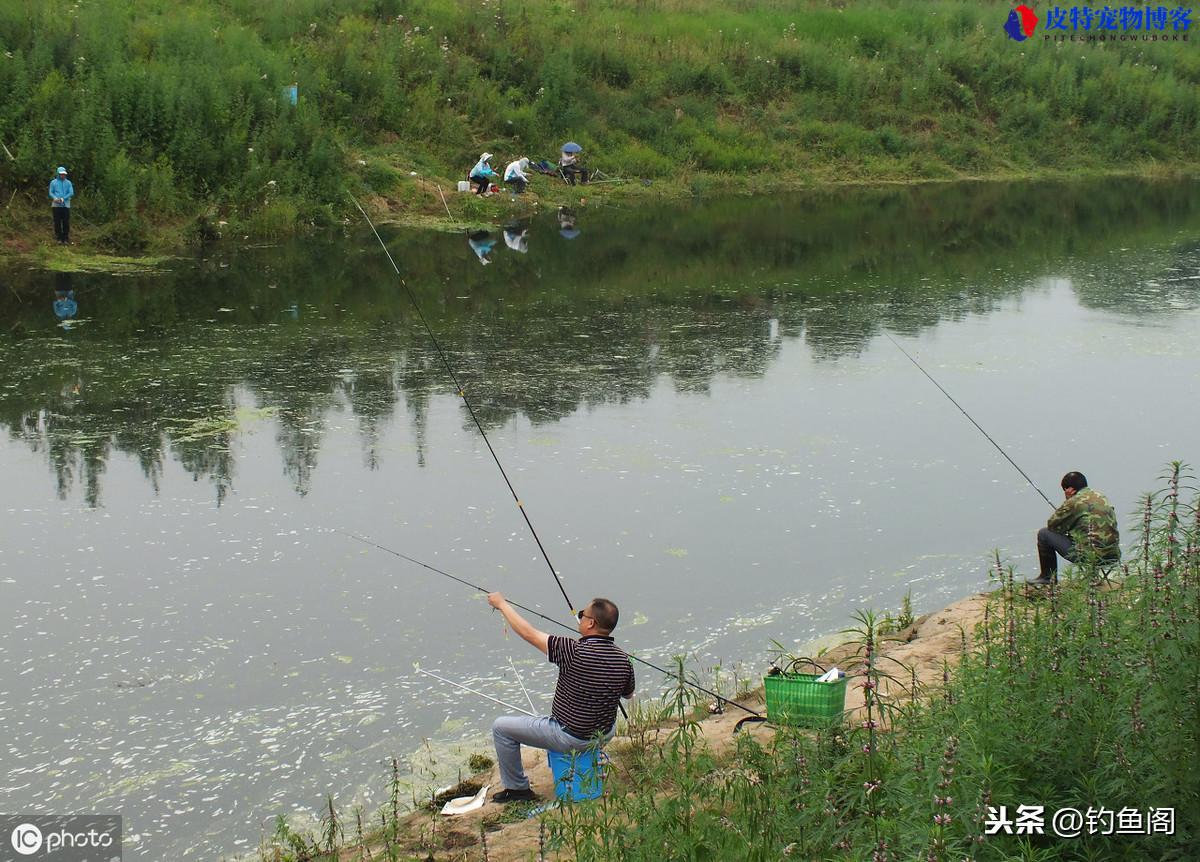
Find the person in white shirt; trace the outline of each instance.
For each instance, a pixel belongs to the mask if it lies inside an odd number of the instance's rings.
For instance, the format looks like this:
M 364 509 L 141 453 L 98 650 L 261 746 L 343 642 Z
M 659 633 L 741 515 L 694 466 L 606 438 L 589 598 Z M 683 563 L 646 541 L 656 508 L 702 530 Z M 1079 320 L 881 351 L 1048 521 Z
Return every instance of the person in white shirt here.
M 579 160 L 580 152 L 569 152 L 565 150 L 560 153 L 559 168 L 564 178 L 571 186 L 579 182 L 586 184 L 589 179 L 589 169 L 581 165 Z
M 525 172 L 529 166 L 529 158 L 522 157 L 517 160 L 510 163 L 506 166 L 504 173 L 504 182 L 512 186 L 515 193 L 518 194 L 523 193 L 529 182 L 529 178 Z

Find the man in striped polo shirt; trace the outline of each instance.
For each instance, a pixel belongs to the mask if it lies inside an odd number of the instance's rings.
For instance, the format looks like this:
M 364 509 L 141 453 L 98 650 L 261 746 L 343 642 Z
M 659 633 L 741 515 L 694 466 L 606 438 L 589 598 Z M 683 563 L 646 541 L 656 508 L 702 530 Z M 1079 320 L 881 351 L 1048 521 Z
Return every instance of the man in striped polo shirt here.
M 504 789 L 493 796 L 493 801 L 505 803 L 538 798 L 530 787 L 521 762 L 521 744 L 562 753 L 582 751 L 599 741 L 606 742 L 612 737 L 620 698 L 631 698 L 635 685 L 632 664 L 628 656 L 615 645 L 611 633 L 617 624 L 619 615 L 617 606 L 607 599 L 597 598 L 578 614 L 579 639 L 547 634 L 534 628 L 497 592 L 488 595 L 489 604 L 500 611 L 514 632 L 548 656 L 549 661 L 560 667 L 550 716 L 502 716 L 493 723 L 494 742 Z

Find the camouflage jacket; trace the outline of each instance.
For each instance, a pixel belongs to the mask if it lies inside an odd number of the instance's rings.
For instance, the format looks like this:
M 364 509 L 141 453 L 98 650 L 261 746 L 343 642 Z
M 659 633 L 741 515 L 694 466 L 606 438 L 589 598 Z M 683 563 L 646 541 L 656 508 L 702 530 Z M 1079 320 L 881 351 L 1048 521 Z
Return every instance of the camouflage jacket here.
M 1091 547 L 1101 560 L 1114 560 L 1120 558 L 1119 536 L 1115 511 L 1104 495 L 1090 488 L 1084 488 L 1060 505 L 1047 522 L 1047 527 L 1054 532 L 1070 537 L 1077 547 Z

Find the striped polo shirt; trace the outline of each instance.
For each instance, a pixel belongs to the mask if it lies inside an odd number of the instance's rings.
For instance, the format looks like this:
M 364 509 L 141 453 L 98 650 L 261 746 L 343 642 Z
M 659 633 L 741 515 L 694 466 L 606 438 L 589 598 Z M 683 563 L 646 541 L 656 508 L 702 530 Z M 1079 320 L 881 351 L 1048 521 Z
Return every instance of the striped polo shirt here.
M 629 658 L 608 636 L 586 636 L 578 640 L 552 634 L 548 640 L 548 660 L 560 667 L 551 713 L 570 734 L 580 739 L 588 739 L 596 733 L 607 733 L 614 725 L 620 697 L 632 696 L 635 685 L 633 667 Z

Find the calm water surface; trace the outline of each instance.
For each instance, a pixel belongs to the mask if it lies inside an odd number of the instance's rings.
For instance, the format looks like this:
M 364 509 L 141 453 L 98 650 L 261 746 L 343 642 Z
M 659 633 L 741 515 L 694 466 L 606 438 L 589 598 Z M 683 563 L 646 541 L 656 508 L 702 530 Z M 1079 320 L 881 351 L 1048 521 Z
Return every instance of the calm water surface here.
M 463 382 L 573 601 L 608 595 L 622 607 L 621 643 L 656 663 L 687 652 L 697 670 L 761 674 L 772 640 L 794 649 L 845 624 L 854 607 L 896 608 L 907 590 L 923 611 L 985 586 L 991 548 L 1029 574 L 1034 533 L 1049 507 L 887 338 L 903 344 L 1054 499 L 1062 472 L 1080 468 L 1114 500 L 1129 538 L 1132 512 L 1167 460 L 1200 456 L 1200 186 L 1114 182 L 1096 185 L 979 185 L 714 202 L 681 209 L 596 209 L 542 216 L 484 236 L 384 233 Z M 541 709 L 548 709 L 554 677 L 470 590 L 333 532 L 348 529 L 565 619 L 564 603 L 479 436 L 373 237 L 354 226 L 344 235 L 240 251 L 216 247 L 159 275 L 125 278 L 7 273 L 0 295 L 0 728 L 0 811 L 123 813 L 132 859 L 213 859 L 252 849 L 276 812 L 311 818 L 331 792 L 343 808 L 382 803 L 391 756 L 418 789 L 456 778 L 467 751 L 479 748 L 496 707 L 414 673 L 418 665 L 515 703 L 524 702 L 510 658 Z M 665 681 L 639 667 L 641 693 L 655 696 Z

